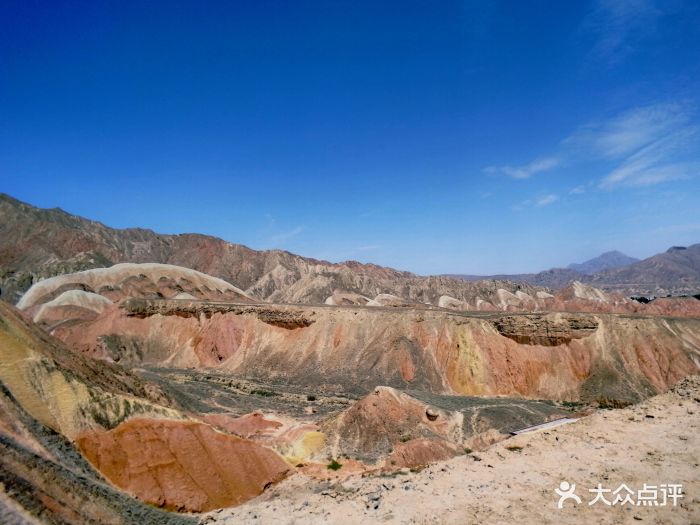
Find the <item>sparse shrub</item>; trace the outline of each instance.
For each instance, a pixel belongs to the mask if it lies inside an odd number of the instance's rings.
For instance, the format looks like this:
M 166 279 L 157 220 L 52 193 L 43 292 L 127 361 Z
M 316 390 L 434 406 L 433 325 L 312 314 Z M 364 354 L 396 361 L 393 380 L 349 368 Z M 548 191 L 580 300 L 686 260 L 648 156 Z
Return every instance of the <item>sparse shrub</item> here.
M 570 408 L 575 408 L 579 407 L 582 403 L 574 401 L 564 401 L 561 403 L 563 407 Z
M 310 394 L 308 395 L 307 396 L 307 401 L 316 401 L 317 399 L 316 395 Z
M 327 468 L 332 470 L 336 471 L 342 468 L 342 464 L 337 461 L 334 458 L 327 466 Z
M 279 394 L 275 392 L 266 390 L 261 390 L 257 389 L 251 391 L 251 394 L 257 395 L 263 397 L 270 397 L 279 396 Z
M 468 447 L 464 447 L 464 452 L 465 454 L 469 454 L 473 452 L 473 450 L 472 449 Z
M 632 402 L 624 400 L 614 399 L 604 397 L 597 400 L 599 408 L 604 409 L 619 409 L 624 408 L 630 406 Z
M 510 446 L 506 446 L 505 448 L 510 451 L 513 452 L 519 452 L 523 450 L 523 448 L 522 446 L 512 445 Z

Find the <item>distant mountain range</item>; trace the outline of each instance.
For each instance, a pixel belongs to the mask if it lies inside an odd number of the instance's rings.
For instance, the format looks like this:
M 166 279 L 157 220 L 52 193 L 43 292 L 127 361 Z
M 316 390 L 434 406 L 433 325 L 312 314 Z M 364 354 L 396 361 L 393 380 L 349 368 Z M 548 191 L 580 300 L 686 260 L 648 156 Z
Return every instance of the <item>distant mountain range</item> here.
M 438 305 L 441 296 L 446 296 L 473 304 L 479 299 L 495 302 L 498 290 L 535 294 L 538 289 L 526 283 L 488 281 L 472 282 L 440 276 L 426 277 L 381 266 L 350 261 L 334 263 L 304 257 L 280 250 L 255 250 L 214 237 L 200 234 L 166 235 L 142 228 L 115 229 L 98 222 L 72 215 L 58 208 L 42 210 L 0 192 L 0 298 L 13 303 L 36 281 L 49 277 L 93 268 L 108 267 L 118 263 L 165 263 L 193 269 L 222 279 L 242 289 L 253 298 L 271 302 L 307 304 L 323 303 L 337 292 L 357 294 L 368 300 L 382 294 L 389 294 L 412 302 Z
M 613 291 L 629 295 L 694 295 L 700 293 L 700 244 L 695 244 L 687 247 L 677 246 L 643 260 L 632 258 L 618 251 L 611 251 L 579 264 L 572 264 L 565 268 L 554 268 L 537 273 L 523 274 L 503 274 L 486 276 L 464 275 L 453 274 L 449 276 L 466 280 L 499 279 L 527 283 L 554 289 L 565 287 L 574 281 L 579 281 L 609 291 Z
M 381 266 L 350 261 L 334 263 L 304 257 L 280 250 L 257 250 L 201 234 L 164 235 L 142 228 L 114 229 L 101 223 L 73 215 L 59 209 L 40 209 L 0 193 L 0 298 L 14 303 L 37 280 L 57 275 L 124 262 L 150 262 L 172 264 L 193 269 L 221 278 L 242 289 L 252 297 L 267 301 L 309 304 L 323 303 L 337 292 L 358 294 L 364 298 L 373 298 L 381 294 L 390 294 L 412 302 L 438 305 L 443 296 L 474 304 L 478 299 L 495 300 L 499 290 L 535 294 L 540 288 L 560 289 L 577 280 L 607 290 L 614 290 L 629 295 L 697 294 L 700 290 L 700 244 L 687 247 L 676 247 L 640 262 L 619 252 L 609 252 L 589 261 L 566 268 L 557 268 L 533 274 L 478 276 L 451 275 L 425 277 Z

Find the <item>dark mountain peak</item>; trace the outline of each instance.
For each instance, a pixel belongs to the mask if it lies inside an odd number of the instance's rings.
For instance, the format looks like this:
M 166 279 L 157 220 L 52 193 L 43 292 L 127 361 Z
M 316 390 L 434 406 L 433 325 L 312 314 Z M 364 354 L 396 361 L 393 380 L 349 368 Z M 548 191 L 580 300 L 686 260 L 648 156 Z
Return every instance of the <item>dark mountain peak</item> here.
M 592 274 L 604 270 L 617 268 L 638 262 L 640 260 L 629 256 L 617 250 L 613 250 L 604 253 L 594 258 L 579 264 L 570 264 L 568 268 L 583 274 Z

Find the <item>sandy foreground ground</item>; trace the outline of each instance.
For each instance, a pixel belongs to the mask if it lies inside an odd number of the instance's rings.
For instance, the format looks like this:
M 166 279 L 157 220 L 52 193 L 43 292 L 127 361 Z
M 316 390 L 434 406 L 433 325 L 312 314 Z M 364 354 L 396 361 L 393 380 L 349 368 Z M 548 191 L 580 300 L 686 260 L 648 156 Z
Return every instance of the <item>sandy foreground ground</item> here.
M 561 523 L 700 523 L 700 375 L 684 380 L 670 392 L 625 409 L 599 412 L 573 423 L 544 431 L 518 436 L 495 445 L 487 450 L 433 465 L 418 472 L 405 472 L 394 475 L 350 476 L 343 479 L 320 481 L 297 475 L 269 490 L 262 496 L 240 507 L 216 511 L 202 516 L 201 523 L 320 524 L 391 523 L 462 524 Z M 588 504 L 596 495 L 588 491 L 600 484 L 605 489 L 617 490 L 623 483 L 636 493 L 631 497 L 636 504 L 642 485 L 681 484 L 683 494 L 675 507 L 667 497 L 667 506 L 620 505 Z M 563 509 L 556 508 L 560 497 L 554 492 L 563 480 L 575 485 L 582 504 L 567 500 Z M 605 492 L 604 497 L 611 502 L 616 496 Z M 659 491 L 657 502 L 663 500 Z

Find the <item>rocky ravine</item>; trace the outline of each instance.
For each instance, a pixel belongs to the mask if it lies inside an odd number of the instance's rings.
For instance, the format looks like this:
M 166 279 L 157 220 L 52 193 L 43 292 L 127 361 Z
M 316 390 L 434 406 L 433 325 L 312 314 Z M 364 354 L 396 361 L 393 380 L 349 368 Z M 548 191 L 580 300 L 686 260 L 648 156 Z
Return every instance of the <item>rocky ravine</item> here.
M 536 433 L 520 435 L 480 452 L 438 463 L 418 472 L 403 471 L 398 475 L 352 476 L 329 476 L 328 480 L 317 481 L 299 476 L 282 483 L 262 497 L 240 507 L 205 516 L 199 523 L 225 525 L 244 522 L 272 524 L 315 523 L 322 524 L 390 523 L 500 524 L 504 523 L 577 524 L 696 523 L 700 521 L 700 480 L 697 474 L 700 464 L 700 378 L 696 376 L 683 381 L 672 391 L 623 410 L 602 411 L 571 424 Z M 599 485 L 615 491 L 623 482 L 636 492 L 646 483 L 652 485 L 671 483 L 683 485 L 683 495 L 676 506 L 646 506 L 588 504 L 595 496 L 587 491 Z M 582 504 L 574 505 L 570 500 L 560 511 L 554 490 L 564 480 L 574 483 Z M 614 500 L 609 492 L 605 499 Z

